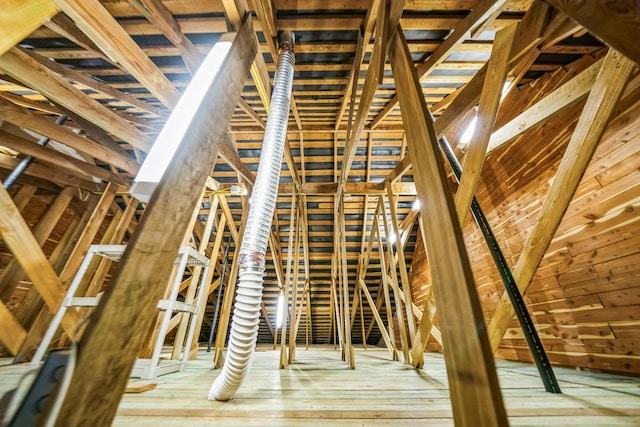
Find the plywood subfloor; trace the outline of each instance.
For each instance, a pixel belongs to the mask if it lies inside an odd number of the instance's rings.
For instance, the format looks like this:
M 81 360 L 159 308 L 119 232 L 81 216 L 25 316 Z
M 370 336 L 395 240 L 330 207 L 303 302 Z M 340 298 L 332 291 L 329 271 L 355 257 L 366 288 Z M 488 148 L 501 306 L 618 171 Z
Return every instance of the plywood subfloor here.
M 210 384 L 220 371 L 211 369 L 211 354 L 201 351 L 197 360 L 189 363 L 184 371 L 157 378 L 157 388 L 138 394 L 124 394 L 114 426 L 187 426 L 192 427 L 218 425 L 232 426 L 397 425 L 453 425 L 443 358 L 441 354 L 428 353 L 425 358 L 425 369 L 417 370 L 397 362 L 390 361 L 387 351 L 382 349 L 356 350 L 356 370 L 349 370 L 332 347 L 313 346 L 310 350 L 298 349 L 296 363 L 286 370 L 276 370 L 279 352 L 261 349 L 255 353 L 252 368 L 243 386 L 230 402 L 210 402 L 206 397 Z M 496 361 L 511 426 L 640 425 L 640 379 L 556 367 L 556 372 L 564 394 L 554 395 L 545 392 L 533 366 L 517 362 Z M 10 388 L 9 383 L 17 381 L 18 367 L 0 367 L 0 391 Z

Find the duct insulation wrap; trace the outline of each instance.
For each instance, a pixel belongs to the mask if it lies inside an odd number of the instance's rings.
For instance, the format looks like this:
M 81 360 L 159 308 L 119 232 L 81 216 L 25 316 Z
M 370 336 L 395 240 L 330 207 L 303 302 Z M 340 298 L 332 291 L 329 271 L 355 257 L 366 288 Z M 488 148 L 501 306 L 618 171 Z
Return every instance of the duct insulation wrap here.
M 247 221 L 239 255 L 239 273 L 234 310 L 226 358 L 222 371 L 212 384 L 208 396 L 209 400 L 229 400 L 236 392 L 249 369 L 252 354 L 255 348 L 257 337 L 265 267 L 265 257 L 277 195 L 288 121 L 294 68 L 294 54 L 289 50 L 283 50 L 278 59 L 271 102 L 258 170 L 250 201 L 250 206 Z

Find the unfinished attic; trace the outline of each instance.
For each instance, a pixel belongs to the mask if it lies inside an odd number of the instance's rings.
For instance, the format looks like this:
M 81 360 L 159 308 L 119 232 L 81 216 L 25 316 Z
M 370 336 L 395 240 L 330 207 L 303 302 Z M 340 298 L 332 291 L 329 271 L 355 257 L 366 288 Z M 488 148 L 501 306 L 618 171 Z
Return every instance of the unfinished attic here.
M 0 402 L 2 426 L 363 425 L 638 425 L 640 421 L 640 4 L 637 0 L 349 0 L 0 0 Z

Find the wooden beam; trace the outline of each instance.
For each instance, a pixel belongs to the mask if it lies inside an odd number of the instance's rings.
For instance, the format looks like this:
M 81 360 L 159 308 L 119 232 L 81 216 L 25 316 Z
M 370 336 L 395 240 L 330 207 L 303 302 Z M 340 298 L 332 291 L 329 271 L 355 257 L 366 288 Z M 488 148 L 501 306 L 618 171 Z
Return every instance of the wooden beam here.
M 292 269 L 294 236 L 297 236 L 297 208 L 298 206 L 296 202 L 297 194 L 293 193 L 291 197 L 289 217 L 289 229 L 287 255 L 287 260 L 285 276 L 285 280 L 283 284 L 282 293 L 284 299 L 283 306 L 283 316 L 281 326 L 281 338 L 279 364 L 279 368 L 283 369 L 287 367 L 289 363 L 289 358 L 287 354 L 287 345 L 286 341 L 287 335 L 286 330 L 289 319 L 289 301 L 291 290 L 291 280 L 290 280 Z
M 288 304 L 289 318 L 290 318 L 289 329 L 288 358 L 288 365 L 292 364 L 295 360 L 295 355 L 297 335 L 297 318 L 298 296 L 300 288 L 299 280 L 299 271 L 300 249 L 302 233 L 301 214 L 300 209 L 296 209 L 296 220 L 294 244 L 293 257 L 293 264 L 290 299 Z M 300 308 L 303 302 L 300 301 Z
M 261 100 L 268 113 L 270 106 L 271 92 L 272 88 L 263 55 L 261 53 L 256 56 L 251 68 L 251 75 Z M 225 12 L 229 20 L 237 30 L 241 25 L 242 19 L 250 11 L 248 6 L 246 0 L 222 0 Z M 257 36 L 254 35 L 257 43 Z
M 633 62 L 611 48 L 600 70 L 561 162 L 555 177 L 538 216 L 535 224 L 513 271 L 514 278 L 522 295 L 526 291 L 566 211 L 607 125 L 634 67 Z M 508 296 L 504 293 L 489 325 L 489 334 L 493 351 L 497 349 L 514 314 Z
M 390 340 L 393 345 L 394 351 L 396 348 L 395 329 L 393 325 L 393 315 L 391 310 L 391 306 L 388 277 L 386 273 L 389 265 L 388 259 L 390 255 L 388 251 L 385 259 L 384 246 L 379 228 L 380 204 L 378 203 L 374 216 L 371 238 L 372 239 L 374 235 L 373 229 L 375 229 L 375 234 L 377 237 L 378 251 L 381 273 L 381 279 L 387 322 L 388 333 L 390 337 Z M 398 352 L 394 352 L 394 360 L 397 360 L 398 356 Z
M 226 161 L 228 165 L 236 171 L 248 184 L 253 185 L 255 181 L 255 174 L 244 164 L 239 156 L 236 148 L 228 132 L 225 132 L 219 151 L 219 155 Z
M 349 307 L 350 303 L 349 281 L 347 258 L 346 239 L 344 209 L 344 197 L 338 196 L 340 200 L 340 207 L 337 218 L 334 219 L 337 223 L 339 242 L 339 255 L 342 286 L 343 309 L 342 313 L 344 318 L 344 332 L 343 339 L 344 344 L 343 349 L 345 358 L 347 362 L 349 369 L 355 369 L 355 364 L 351 336 L 350 313 Z
M 341 105 L 338 111 L 335 124 L 335 130 L 339 129 L 343 116 L 346 110 L 348 104 L 350 108 L 348 122 L 349 126 L 351 125 L 353 112 L 355 105 L 357 87 L 357 83 L 359 79 L 360 72 L 366 49 L 372 36 L 373 27 L 377 13 L 378 13 L 380 0 L 372 0 L 371 4 L 368 8 L 362 25 L 358 34 L 358 38 L 353 65 L 350 69 L 350 73 Z
M 396 360 L 395 347 L 391 341 L 390 337 L 386 330 L 384 323 L 378 311 L 370 293 L 365 282 L 360 278 L 358 281 L 359 287 L 363 292 L 368 302 L 375 320 L 381 333 L 383 340 L 391 354 L 392 360 Z M 364 335 L 363 338 L 364 341 Z
M 118 68 L 118 64 L 113 62 L 87 35 L 83 33 L 67 15 L 63 13 L 59 13 L 50 20 L 44 23 L 44 26 L 55 32 L 61 36 L 69 40 L 100 58 Z
M 640 26 L 640 5 L 639 1 L 617 0 L 603 2 L 584 0 L 544 0 L 570 17 L 596 36 L 640 66 Z
M 362 91 L 356 116 L 354 122 L 349 124 L 351 130 L 348 141 L 346 141 L 338 192 L 340 194 L 343 187 L 347 180 L 355 155 L 368 115 L 377 88 L 383 77 L 381 73 L 381 64 L 384 64 L 389 40 L 385 36 L 385 25 L 379 24 L 382 22 L 388 22 L 388 27 L 392 30 L 388 37 L 393 37 L 400 19 L 401 11 L 393 16 L 389 16 L 390 10 L 386 7 L 387 3 L 383 1 L 380 4 L 380 9 L 377 15 L 378 23 L 376 27 L 376 39 L 368 70 Z
M 3 213 L 0 217 L 0 235 L 7 246 L 27 274 L 49 308 L 52 312 L 56 312 L 64 297 L 65 291 L 63 286 L 37 241 L 6 190 L 3 187 L 0 191 L 0 208 Z M 62 319 L 62 326 L 68 334 L 73 334 L 81 319 L 75 311 L 68 311 Z
M 180 234 L 165 232 L 176 223 L 187 223 L 217 156 L 219 142 L 232 115 L 257 48 L 251 20 L 248 16 L 245 24 L 240 28 L 215 80 L 204 98 L 204 102 L 194 116 L 194 125 L 189 128 L 145 212 L 112 279 L 113 285 L 108 288 L 95 312 L 79 345 L 78 357 L 70 386 L 61 407 L 57 423 L 61 426 L 107 425 L 111 423 L 141 345 L 155 317 L 157 300 L 161 298 L 166 278 L 170 273 L 182 238 Z
M 0 67 L 13 77 L 38 91 L 53 101 L 75 112 L 86 119 L 94 122 L 104 129 L 141 150 L 148 151 L 151 146 L 151 142 L 147 136 L 131 125 L 122 121 L 118 115 L 95 100 L 34 59 L 27 51 L 21 48 L 15 47 L 0 57 Z
M 464 41 L 474 29 L 481 25 L 495 13 L 499 13 L 504 9 L 507 4 L 507 0 L 478 0 L 469 14 L 457 25 L 455 29 L 438 47 L 428 58 L 426 61 L 418 65 L 417 72 L 420 80 L 426 77 L 439 65 L 447 58 L 454 48 Z M 398 104 L 398 98 L 397 93 L 387 104 L 371 123 L 371 128 L 377 127 L 380 123 Z
M 421 204 L 420 211 L 430 230 L 426 240 L 432 272 L 443 282 L 435 283 L 436 299 L 439 307 L 445 345 L 445 354 L 454 418 L 459 425 L 504 426 L 508 424 L 480 305 L 475 289 L 472 272 L 454 207 L 431 119 L 428 114 L 422 91 L 403 32 L 399 30 L 391 49 L 389 56 L 398 93 L 409 149 L 414 160 L 413 172 L 420 200 L 430 202 Z
M 481 94 L 476 123 L 464 162 L 463 173 L 455 197 L 455 203 L 460 225 L 465 226 L 473 197 L 483 168 L 490 137 L 493 130 L 499 107 L 502 90 L 507 74 L 509 55 L 517 26 L 514 24 L 499 31 L 496 35 L 490 59 L 487 65 L 487 71 Z
M 261 128 L 266 129 L 266 123 L 258 113 L 242 98 L 240 98 L 238 105 L 241 109 L 255 121 Z
M 393 245 L 391 241 L 391 233 L 386 208 L 384 202 L 384 196 L 380 195 L 378 203 L 379 209 L 379 214 L 381 215 L 387 248 L 387 253 L 389 261 L 390 281 L 386 274 L 386 267 L 383 261 L 384 257 L 382 253 L 382 236 L 379 235 L 380 250 L 381 256 L 381 268 L 383 275 L 391 285 L 394 297 L 394 302 L 396 310 L 395 313 L 398 324 L 398 329 L 401 343 L 404 363 L 409 363 L 409 346 L 412 338 L 407 336 L 407 329 L 402 308 L 402 303 L 399 295 L 400 291 L 400 284 L 397 273 L 397 265 L 393 250 Z M 388 203 L 394 203 L 391 198 Z M 390 328 L 393 323 L 390 319 Z
M 38 188 L 36 186 L 28 184 L 23 184 L 17 192 L 14 197 L 14 202 L 18 210 L 22 211 L 26 206 L 36 192 Z
M 118 100 L 129 104 L 160 118 L 167 119 L 169 116 L 169 111 L 164 109 L 159 108 L 147 102 L 142 101 L 137 98 L 98 80 L 80 71 L 71 68 L 67 66 L 38 54 L 36 52 L 25 50 L 26 53 L 45 67 L 65 78 L 73 80 L 80 84 L 96 91 L 112 97 Z
M 112 182 L 118 185 L 126 188 L 131 184 L 131 180 L 94 164 L 90 164 L 74 157 L 68 156 L 51 148 L 45 147 L 4 131 L 0 130 L 0 145 L 16 150 L 24 155 L 33 157 L 55 169 L 56 168 L 64 169 L 67 173 L 79 176 L 86 180 L 95 177 L 105 181 Z
M 2 2 L 2 12 L 0 15 L 0 56 L 10 49 L 59 12 L 58 8 L 49 0 L 7 0 Z
M 375 195 L 384 194 L 386 190 L 383 182 L 347 182 L 343 188 L 343 194 L 358 195 Z M 336 194 L 338 187 L 338 183 L 319 183 L 309 182 L 302 185 L 299 189 L 299 193 L 307 195 Z M 416 195 L 416 190 L 414 182 L 395 182 L 390 185 L 395 195 Z M 278 190 L 279 194 L 291 194 L 298 191 L 295 185 L 288 183 L 281 183 Z
M 173 44 L 177 47 L 188 69 L 192 76 L 196 73 L 203 59 L 203 57 L 199 51 L 193 44 L 184 34 L 181 29 L 179 24 L 165 5 L 159 0 L 130 0 L 130 3 L 161 31 L 164 36 Z
M 133 174 L 137 173 L 139 166 L 134 159 L 112 150 L 74 133 L 66 127 L 59 126 L 52 122 L 25 109 L 23 109 L 5 100 L 0 98 L 0 118 L 21 127 L 27 128 L 95 158 L 97 158 Z
M 393 184 L 396 181 L 402 177 L 411 167 L 411 155 L 406 155 L 399 161 L 391 173 L 385 178 L 385 182 L 389 182 Z
M 170 109 L 174 108 L 180 98 L 180 94 L 173 85 L 100 2 L 99 0 L 51 0 L 73 20 L 80 29 L 116 63 L 121 64 L 125 69 L 151 92 L 157 99 Z
M 535 2 L 518 24 L 511 49 L 509 71 L 518 66 L 521 61 L 533 63 L 536 57 L 527 54 L 543 40 L 543 32 L 546 25 L 550 7 L 545 2 Z M 487 71 L 486 63 L 467 84 L 457 91 L 445 98 L 442 103 L 438 103 L 433 109 L 434 112 L 446 107 L 435 123 L 435 130 L 438 137 L 443 135 L 462 117 L 478 102 Z
M 101 187 L 92 180 L 85 179 L 76 175 L 70 175 L 60 170 L 46 166 L 37 162 L 32 163 L 19 180 L 19 182 L 24 180 L 29 177 L 34 177 L 42 179 L 50 183 L 54 183 L 60 187 L 70 186 L 79 188 L 88 191 L 95 191 Z M 0 154 L 0 168 L 5 169 L 10 171 L 15 169 L 20 163 L 20 159 Z M 58 187 L 54 188 L 49 188 L 53 191 L 59 191 Z M 44 184 L 39 183 L 38 187 L 45 188 Z
M 494 132 L 491 136 L 487 150 L 490 152 L 511 141 L 533 127 L 543 123 L 559 111 L 568 106 L 572 105 L 587 96 L 595 81 L 598 73 L 602 65 L 603 59 L 601 59 L 569 81 L 520 114 L 502 127 Z
M 0 321 L 2 325 L 0 329 L 0 341 L 12 355 L 15 355 L 26 338 L 27 332 L 13 315 L 12 313 L 2 300 L 0 300 Z
M 74 187 L 67 187 L 56 197 L 33 230 L 33 235 L 40 247 L 42 247 L 67 208 L 76 190 Z M 0 276 L 0 300 L 8 301 L 21 280 L 24 278 L 25 274 L 16 258 L 13 258 L 7 265 Z
M 395 259 L 397 258 L 398 271 L 400 275 L 400 282 L 403 285 L 398 290 L 398 294 L 404 292 L 405 297 L 404 301 L 405 305 L 408 330 L 409 334 L 408 337 L 407 346 L 408 348 L 415 337 L 415 322 L 412 309 L 413 302 L 412 301 L 411 289 L 408 274 L 408 269 L 406 264 L 403 246 L 401 240 L 401 231 L 398 222 L 398 215 L 396 203 L 390 184 L 387 182 L 387 200 L 389 201 L 391 217 L 390 224 L 393 229 L 389 231 L 394 234 L 398 243 L 396 246 L 396 254 L 391 259 L 392 278 L 396 273 L 396 264 Z M 389 248 L 393 250 L 393 243 L 388 239 L 387 243 Z

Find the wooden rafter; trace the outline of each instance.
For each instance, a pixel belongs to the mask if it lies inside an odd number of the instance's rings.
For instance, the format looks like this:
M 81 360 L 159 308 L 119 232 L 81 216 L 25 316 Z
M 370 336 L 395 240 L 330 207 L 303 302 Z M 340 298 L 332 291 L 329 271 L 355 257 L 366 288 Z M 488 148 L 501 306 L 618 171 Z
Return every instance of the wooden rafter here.
M 358 109 L 353 123 L 349 123 L 350 132 L 349 136 L 349 140 L 345 142 L 344 156 L 343 160 L 338 192 L 340 194 L 343 187 L 347 180 L 355 155 L 360 138 L 366 122 L 369 110 L 379 83 L 382 81 L 382 73 L 388 47 L 389 37 L 393 37 L 401 16 L 402 6 L 398 8 L 398 4 L 401 6 L 403 2 L 394 2 L 394 7 L 393 11 L 386 7 L 388 3 L 381 1 L 378 12 L 374 48 L 360 98 Z M 391 30 L 387 33 L 386 25 Z
M 603 60 L 599 60 L 574 78 L 560 87 L 497 130 L 491 135 L 487 149 L 490 152 L 507 143 L 531 128 L 544 122 L 562 109 L 572 105 L 587 96 L 593 85 Z
M 585 0 L 574 1 L 560 0 L 545 0 L 555 8 L 564 13 L 631 60 L 640 66 L 640 46 L 638 42 L 640 38 L 640 4 L 636 1 L 617 0 L 605 2 L 596 2 Z
M 164 4 L 158 0 L 131 0 L 131 2 L 142 14 L 159 28 L 162 32 L 179 50 L 190 73 L 194 75 L 198 69 L 202 61 L 203 57 L 194 45 L 183 33 L 178 23 Z
M 174 108 L 180 96 L 176 89 L 122 27 L 98 0 L 52 0 L 55 4 L 71 18 L 81 30 L 115 62 L 119 64 L 140 82 L 161 102 L 170 109 Z
M 29 277 L 48 307 L 50 311 L 55 312 L 61 303 L 65 293 L 63 285 L 44 254 L 37 241 L 6 190 L 3 187 L 0 191 L 0 201 L 3 213 L 0 217 L 0 233 L 4 241 Z M 77 313 L 70 311 L 62 318 L 62 326 L 68 334 L 73 335 L 77 326 L 81 320 Z
M 52 122 L 25 109 L 23 109 L 3 99 L 0 99 L 0 119 L 13 123 L 18 126 L 22 126 L 40 134 L 62 143 L 72 148 L 104 161 L 132 173 L 138 172 L 139 165 L 133 158 L 126 156 L 119 152 L 115 152 L 111 149 L 96 143 L 87 138 L 78 135 L 65 127 L 56 125 Z
M 55 169 L 60 168 L 64 170 L 69 174 L 78 176 L 84 179 L 90 179 L 94 177 L 126 187 L 130 186 L 130 180 L 94 164 L 87 163 L 49 148 L 44 147 L 20 137 L 0 130 L 0 145 L 16 150 L 25 155 L 31 156 L 48 165 Z
M 489 141 L 497 115 L 503 86 L 506 78 L 509 55 L 517 26 L 513 25 L 499 31 L 496 35 L 492 54 L 487 66 L 487 72 L 481 93 L 476 125 L 472 137 L 464 162 L 462 177 L 455 198 L 456 209 L 460 224 L 465 225 L 469 210 L 483 167 Z
M 593 155 L 611 115 L 633 69 L 633 62 L 611 48 L 600 70 L 563 158 L 550 190 L 546 197 L 533 230 L 529 236 L 523 250 L 513 271 L 514 278 L 522 294 L 526 291 L 573 197 L 581 178 Z M 493 350 L 497 349 L 514 314 L 507 295 L 503 295 L 489 326 L 489 334 Z
M 19 42 L 59 12 L 58 8 L 49 0 L 12 0 L 3 2 L 0 17 L 0 56 Z
M 13 48 L 0 57 L 0 67 L 12 76 L 39 91 L 53 101 L 75 112 L 88 120 L 94 121 L 104 129 L 112 133 L 135 147 L 146 151 L 150 149 L 151 143 L 146 136 L 137 129 L 129 124 L 124 122 L 113 112 L 88 96 L 34 59 L 26 51 L 19 48 Z
M 58 222 L 69 204 L 76 190 L 72 187 L 67 187 L 59 194 L 33 229 L 33 235 L 40 247 L 42 247 Z M 0 277 L 0 299 L 7 302 L 20 281 L 23 279 L 25 274 L 19 264 L 18 260 L 15 257 L 5 268 Z
M 447 37 L 429 57 L 426 61 L 417 67 L 417 71 L 418 75 L 421 80 L 426 77 L 439 65 L 443 62 L 456 46 L 463 42 L 476 28 L 480 26 L 493 15 L 502 11 L 507 4 L 507 0 L 479 0 L 467 17 L 455 28 L 454 32 Z M 398 97 L 396 94 L 370 124 L 374 128 L 398 105 Z

